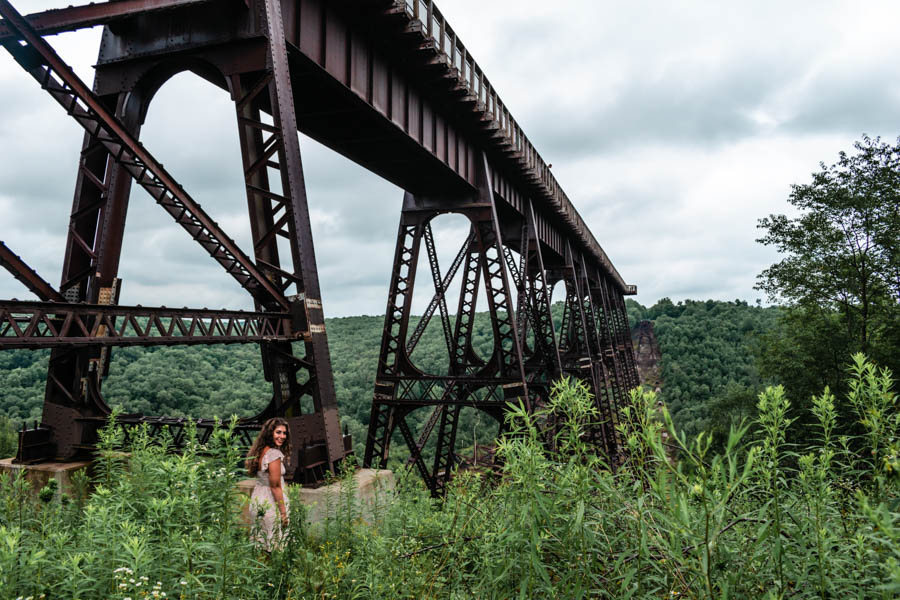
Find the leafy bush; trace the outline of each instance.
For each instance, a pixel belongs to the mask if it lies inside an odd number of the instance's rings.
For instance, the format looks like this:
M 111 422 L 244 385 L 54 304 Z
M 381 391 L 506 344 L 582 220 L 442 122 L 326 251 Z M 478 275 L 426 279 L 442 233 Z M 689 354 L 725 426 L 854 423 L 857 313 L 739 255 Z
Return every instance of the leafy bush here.
M 652 392 L 633 391 L 621 428 L 629 461 L 614 473 L 582 441 L 596 415 L 583 385 L 568 380 L 555 385 L 552 402 L 536 416 L 511 405 L 508 432 L 497 450 L 504 464 L 497 478 L 472 471 L 458 473 L 444 502 L 433 501 L 414 477 L 401 477 L 397 491 L 377 498 L 375 508 L 364 517 L 353 500 L 353 478 L 345 473 L 324 527 L 307 530 L 296 498 L 286 547 L 267 555 L 252 544 L 239 519 L 240 500 L 235 492 L 239 451 L 226 427 L 205 448 L 193 443 L 178 457 L 138 435 L 125 455 L 118 451 L 116 427 L 105 430 L 96 491 L 90 497 L 30 502 L 23 480 L 0 480 L 0 597 L 35 596 L 78 598 L 171 597 L 192 598 L 825 598 L 893 598 L 900 594 L 900 441 L 900 417 L 889 371 L 880 371 L 858 354 L 851 367 L 848 397 L 839 400 L 827 389 L 812 403 L 819 436 L 798 455 L 787 432 L 795 417 L 781 387 L 768 388 L 757 399 L 757 435 L 750 437 L 748 422 L 732 428 L 721 453 L 711 453 L 707 434 L 689 438 L 678 432 Z M 862 433 L 856 438 L 834 435 L 841 405 L 851 406 Z M 553 453 L 547 452 L 545 425 L 558 422 Z M 679 448 L 676 461 L 666 445 Z

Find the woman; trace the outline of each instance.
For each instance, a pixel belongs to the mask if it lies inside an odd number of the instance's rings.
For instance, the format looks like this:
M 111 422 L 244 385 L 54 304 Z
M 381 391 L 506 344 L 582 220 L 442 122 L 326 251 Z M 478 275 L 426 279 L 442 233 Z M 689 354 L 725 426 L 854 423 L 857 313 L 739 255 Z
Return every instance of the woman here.
M 291 449 L 288 426 L 284 418 L 269 418 L 263 425 L 247 456 L 246 466 L 251 476 L 257 477 L 251 497 L 251 514 L 256 514 L 259 518 L 259 528 L 255 539 L 268 551 L 281 545 L 282 535 L 288 523 L 288 507 L 284 484 L 285 463 L 289 460 Z

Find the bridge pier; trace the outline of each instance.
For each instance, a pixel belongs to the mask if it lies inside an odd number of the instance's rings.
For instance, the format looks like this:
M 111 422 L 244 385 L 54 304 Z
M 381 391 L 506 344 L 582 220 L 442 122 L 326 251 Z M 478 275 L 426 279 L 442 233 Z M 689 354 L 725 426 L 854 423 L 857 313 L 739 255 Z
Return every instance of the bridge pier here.
M 51 479 L 56 480 L 57 484 L 56 495 L 67 494 L 71 497 L 75 496 L 76 490 L 72 476 L 79 472 L 90 473 L 92 461 L 47 462 L 34 465 L 24 465 L 15 463 L 13 458 L 0 459 L 0 475 L 5 475 L 14 478 L 21 474 L 29 484 L 34 497 L 36 497 L 39 491 L 48 484 Z
M 529 412 L 547 402 L 551 382 L 564 374 L 585 380 L 594 396 L 600 419 L 590 432 L 590 442 L 607 455 L 610 465 L 621 463 L 621 445 L 616 427 L 630 377 L 615 344 L 623 317 L 611 303 L 595 313 L 591 285 L 597 286 L 597 300 L 605 298 L 605 280 L 589 273 L 585 259 L 570 248 L 548 267 L 545 263 L 530 200 L 521 218 L 500 221 L 488 163 L 484 156 L 478 163 L 477 189 L 469 195 L 428 196 L 405 193 L 402 207 L 363 466 L 385 469 L 394 432 L 398 431 L 410 452 L 409 464 L 415 466 L 434 496 L 441 497 L 458 458 L 456 444 L 461 408 L 468 406 L 482 411 L 498 421 L 498 433 L 503 431 L 506 403 L 520 401 Z M 439 268 L 430 222 L 445 213 L 461 214 L 470 220 L 470 233 L 446 275 Z M 428 374 L 416 365 L 411 355 L 435 311 L 439 314 L 450 367 L 446 374 Z M 480 359 L 472 346 L 472 331 L 479 288 L 483 283 L 494 339 L 491 356 Z M 414 330 L 409 329 L 418 267 L 424 245 L 436 293 Z M 562 281 L 567 291 L 558 343 L 549 303 L 553 284 Z M 462 269 L 457 314 L 449 315 L 445 297 L 452 279 Z M 431 414 L 417 435 L 407 417 L 419 408 L 430 408 Z M 429 469 L 422 452 L 431 434 L 437 433 L 433 464 Z
M 435 495 L 440 495 L 455 463 L 455 446 L 461 406 L 470 404 L 494 418 L 501 424 L 504 402 L 521 399 L 527 406 L 530 402 L 513 302 L 512 288 L 506 266 L 506 250 L 502 239 L 486 159 L 478 162 L 478 189 L 468 196 L 428 196 L 405 193 L 388 299 L 364 461 L 364 467 L 384 468 L 388 458 L 392 433 L 398 427 L 411 452 L 411 459 Z M 470 233 L 446 277 L 440 272 L 430 224 L 432 219 L 447 212 L 461 214 L 470 221 Z M 439 313 L 449 361 L 449 372 L 445 375 L 427 374 L 414 365 L 411 355 L 436 308 Z M 427 313 L 413 332 L 409 328 L 418 262 L 424 240 L 436 292 Z M 478 291 L 484 284 L 494 337 L 493 353 L 487 360 L 479 359 L 471 346 Z M 425 430 L 416 441 L 406 419 L 412 410 L 431 406 L 432 414 Z M 458 311 L 452 324 L 446 302 L 446 291 L 454 275 L 461 267 L 462 271 Z M 420 453 L 436 424 L 437 428 L 437 447 L 432 468 L 428 469 Z

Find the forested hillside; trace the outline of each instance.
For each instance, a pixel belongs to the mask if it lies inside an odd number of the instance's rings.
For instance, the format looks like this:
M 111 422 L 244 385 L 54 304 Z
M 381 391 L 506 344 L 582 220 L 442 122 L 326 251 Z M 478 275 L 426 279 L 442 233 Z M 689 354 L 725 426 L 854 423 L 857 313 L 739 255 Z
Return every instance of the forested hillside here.
M 676 424 L 690 436 L 705 430 L 724 437 L 730 424 L 751 415 L 757 396 L 764 384 L 755 365 L 760 336 L 776 327 L 780 308 L 752 306 L 740 300 L 732 302 L 688 300 L 674 304 L 666 297 L 648 309 L 633 300 L 626 300 L 631 327 L 641 320 L 651 320 L 661 351 L 662 399 L 667 405 Z
M 733 417 L 741 418 L 761 386 L 749 344 L 774 325 L 778 309 L 749 306 L 746 302 L 687 301 L 674 304 L 665 298 L 649 309 L 629 299 L 628 310 L 631 325 L 647 318 L 653 322 L 662 353 L 663 399 L 669 406 L 675 420 L 690 435 L 705 429 L 723 430 Z M 120 348 L 114 351 L 110 374 L 103 387 L 106 401 L 129 412 L 158 415 L 222 416 L 253 414 L 266 404 L 271 388 L 264 379 L 256 345 Z M 338 401 L 342 417 L 361 451 L 369 416 L 372 388 L 383 325 L 380 315 L 328 319 L 327 324 Z M 10 351 L 0 353 L 0 369 L 4 385 L 0 389 L 0 413 L 15 421 L 40 419 L 48 352 Z M 435 318 L 413 353 L 414 362 L 426 371 L 446 373 L 447 364 L 442 333 Z M 468 410 L 463 418 L 462 431 L 480 443 L 492 437 L 496 424 L 476 411 Z M 474 336 L 476 349 L 484 357 L 490 350 L 490 324 L 485 315 L 478 315 Z M 398 458 L 402 458 L 406 448 L 400 443 L 393 448 Z M 429 412 L 422 410 L 412 418 L 422 422 Z
M 210 417 L 246 416 L 254 414 L 263 408 L 271 395 L 271 386 L 264 380 L 258 346 L 251 344 L 224 346 L 118 348 L 114 350 L 109 375 L 103 386 L 104 399 L 112 406 L 120 406 L 124 411 L 151 415 Z M 338 402 L 343 425 L 352 433 L 358 455 L 362 453 L 372 400 L 373 385 L 384 319 L 378 315 L 328 319 L 326 323 Z M 23 351 L 0 351 L 0 413 L 16 424 L 40 419 L 49 351 Z M 427 372 L 445 374 L 447 370 L 447 353 L 438 318 L 428 325 L 413 353 L 415 364 Z M 497 423 L 474 409 L 464 409 L 461 418 L 462 444 L 485 443 L 495 436 Z M 473 331 L 473 344 L 478 354 L 487 358 L 492 342 L 490 323 L 485 314 L 478 314 Z M 407 448 L 403 443 L 392 446 L 392 459 L 404 460 Z M 422 408 L 411 415 L 411 424 L 415 425 L 427 419 L 429 412 Z M 415 327 L 419 318 L 412 318 L 410 328 Z

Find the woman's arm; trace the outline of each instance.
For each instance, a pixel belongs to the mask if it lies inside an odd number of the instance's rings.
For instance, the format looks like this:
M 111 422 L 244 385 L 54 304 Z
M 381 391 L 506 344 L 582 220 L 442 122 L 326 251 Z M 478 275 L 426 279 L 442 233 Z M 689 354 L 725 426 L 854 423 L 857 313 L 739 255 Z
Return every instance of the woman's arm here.
M 281 484 L 282 479 L 281 474 L 281 458 L 268 462 L 268 475 L 269 485 L 271 489 L 272 495 L 276 503 L 283 524 L 287 525 L 287 513 L 284 498 L 284 491 Z

